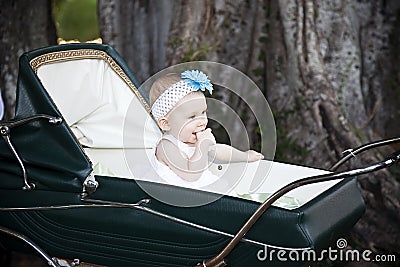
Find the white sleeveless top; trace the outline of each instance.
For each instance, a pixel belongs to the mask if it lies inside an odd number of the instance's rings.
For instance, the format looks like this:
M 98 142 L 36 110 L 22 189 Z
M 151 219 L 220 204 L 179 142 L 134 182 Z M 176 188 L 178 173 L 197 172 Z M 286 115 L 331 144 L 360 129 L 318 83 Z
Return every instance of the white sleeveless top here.
M 199 188 L 207 186 L 217 181 L 219 177 L 211 172 L 208 168 L 204 171 L 203 171 L 202 175 L 198 180 L 194 181 L 188 181 L 181 178 L 166 165 L 160 162 L 156 157 L 155 153 L 157 149 L 154 149 L 154 153 L 152 153 L 151 162 L 152 165 L 159 177 L 167 182 L 172 185 L 194 188 Z M 184 153 L 190 158 L 195 152 L 195 147 L 190 146 L 177 139 L 171 135 L 165 135 L 158 141 L 157 145 L 158 147 L 159 142 L 164 139 L 170 141 L 175 145 Z

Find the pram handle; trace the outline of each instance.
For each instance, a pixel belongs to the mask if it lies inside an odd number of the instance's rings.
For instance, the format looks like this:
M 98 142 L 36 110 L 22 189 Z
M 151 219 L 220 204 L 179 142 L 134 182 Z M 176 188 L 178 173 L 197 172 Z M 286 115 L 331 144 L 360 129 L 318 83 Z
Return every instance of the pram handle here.
M 348 154 L 343 157 L 328 170 L 332 171 L 335 171 L 343 164 L 351 158 L 362 152 L 378 147 L 387 145 L 395 143 L 400 143 L 400 137 L 396 137 L 398 138 L 394 138 L 383 140 L 377 141 L 366 144 L 365 144 L 354 149 L 348 149 L 343 152 L 343 153 L 348 152 Z
M 399 150 L 384 160 L 366 167 L 337 173 L 331 173 L 308 177 L 295 181 L 283 187 L 274 193 L 263 203 L 259 207 L 236 234 L 234 237 L 219 254 L 214 257 L 196 265 L 196 267 L 215 267 L 226 266 L 226 262 L 225 259 L 245 235 L 262 215 L 274 202 L 287 193 L 299 187 L 306 185 L 322 182 L 352 177 L 376 171 L 390 166 L 400 161 L 400 150 Z

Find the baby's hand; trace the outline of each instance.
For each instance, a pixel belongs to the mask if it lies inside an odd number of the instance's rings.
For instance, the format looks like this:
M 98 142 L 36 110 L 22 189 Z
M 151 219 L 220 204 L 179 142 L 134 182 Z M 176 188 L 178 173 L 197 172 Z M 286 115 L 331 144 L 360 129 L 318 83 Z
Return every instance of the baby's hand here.
M 247 153 L 248 158 L 248 162 L 252 162 L 264 159 L 264 156 L 260 153 L 253 150 L 248 150 Z
M 206 143 L 210 145 L 211 146 L 216 144 L 216 141 L 214 135 L 212 133 L 210 128 L 208 128 L 203 131 L 199 132 L 196 133 L 197 140 L 201 143 Z

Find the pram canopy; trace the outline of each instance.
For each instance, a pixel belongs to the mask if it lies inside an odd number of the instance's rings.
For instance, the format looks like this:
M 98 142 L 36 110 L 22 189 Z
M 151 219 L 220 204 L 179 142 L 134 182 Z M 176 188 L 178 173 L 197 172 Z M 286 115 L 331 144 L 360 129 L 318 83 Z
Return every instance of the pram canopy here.
M 193 266 L 217 254 L 228 242 L 265 199 L 282 187 L 304 177 L 330 173 L 328 171 L 276 162 L 262 161 L 255 165 L 241 163 L 211 164 L 210 169 L 228 180 L 239 173 L 242 177 L 239 182 L 231 185 L 232 190 L 226 191 L 187 188 L 168 184 L 150 174 L 146 153 L 151 150 L 161 133 L 149 114 L 147 93 L 142 91 L 132 72 L 118 53 L 111 46 L 96 44 L 67 44 L 39 49 L 21 55 L 17 92 L 16 116 L 12 121 L 1 124 L 5 141 L 0 143 L 0 226 L 28 237 L 39 247 L 55 257 L 66 259 L 79 259 L 86 262 L 110 266 Z M 265 212 L 227 258 L 230 266 L 264 266 L 268 264 L 257 259 L 257 253 L 265 247 L 289 250 L 322 249 L 351 228 L 364 212 L 364 203 L 354 179 L 331 181 L 301 187 L 287 194 Z M 159 192 L 176 197 L 178 201 L 198 199 L 207 202 L 203 205 L 183 207 L 164 202 L 149 192 Z M 249 192 L 249 184 L 255 175 L 268 175 L 256 192 Z M 3 246 L 20 249 L 24 246 L 5 235 L 0 235 Z M 270 266 L 299 266 L 301 262 L 285 262 L 273 261 Z M 127 112 L 135 116 L 126 117 Z

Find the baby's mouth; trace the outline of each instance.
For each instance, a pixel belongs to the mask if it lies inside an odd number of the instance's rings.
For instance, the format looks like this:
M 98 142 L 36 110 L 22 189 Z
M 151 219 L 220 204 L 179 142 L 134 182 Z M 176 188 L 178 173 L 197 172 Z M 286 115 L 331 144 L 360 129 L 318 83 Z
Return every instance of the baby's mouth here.
M 205 130 L 201 130 L 197 131 L 193 131 L 195 132 L 191 133 L 197 137 L 197 133 L 204 131 Z
M 193 136 L 196 141 L 197 139 L 197 133 L 201 132 L 201 129 L 200 131 L 196 131 L 192 133 Z

